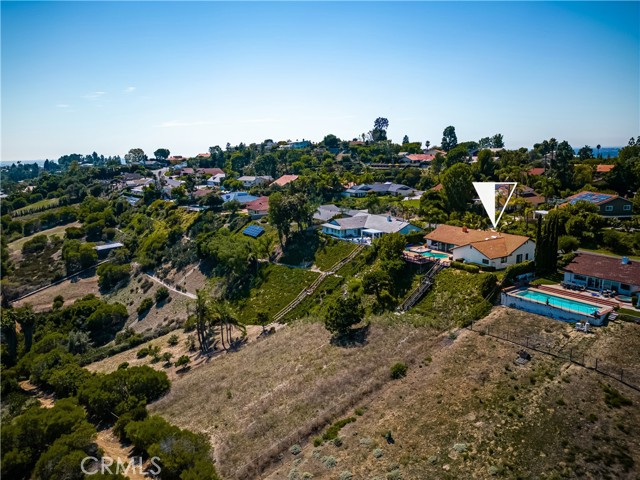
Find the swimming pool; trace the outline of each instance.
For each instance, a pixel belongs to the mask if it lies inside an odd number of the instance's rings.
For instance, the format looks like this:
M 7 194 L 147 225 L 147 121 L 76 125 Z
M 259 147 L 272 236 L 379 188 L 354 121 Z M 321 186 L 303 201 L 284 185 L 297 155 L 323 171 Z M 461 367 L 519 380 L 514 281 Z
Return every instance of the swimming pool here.
M 519 297 L 540 302 L 551 306 L 573 311 L 588 315 L 592 315 L 596 312 L 601 310 L 602 307 L 595 305 L 581 302 L 571 299 L 563 297 L 560 297 L 546 293 L 527 289 L 514 294 Z
M 420 255 L 427 257 L 429 257 L 441 259 L 448 259 L 449 255 L 448 254 L 432 252 L 421 252 Z

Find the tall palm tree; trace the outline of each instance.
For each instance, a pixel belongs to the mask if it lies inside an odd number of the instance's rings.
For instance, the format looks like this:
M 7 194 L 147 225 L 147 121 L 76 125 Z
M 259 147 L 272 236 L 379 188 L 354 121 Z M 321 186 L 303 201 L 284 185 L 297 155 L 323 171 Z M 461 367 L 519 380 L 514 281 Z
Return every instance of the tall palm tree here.
M 208 335 L 208 328 L 211 316 L 211 307 L 208 296 L 204 290 L 196 290 L 196 296 L 197 294 L 194 316 L 195 314 L 197 336 L 201 352 L 206 353 L 209 351 L 210 347 Z
M 232 347 L 233 345 L 232 333 L 234 328 L 239 329 L 246 337 L 246 328 L 243 324 L 239 322 L 236 316 L 227 303 L 223 302 L 216 302 L 212 310 L 212 316 L 213 324 L 217 325 L 220 329 L 221 343 L 225 350 Z M 226 332 L 228 347 L 225 343 L 224 337 Z

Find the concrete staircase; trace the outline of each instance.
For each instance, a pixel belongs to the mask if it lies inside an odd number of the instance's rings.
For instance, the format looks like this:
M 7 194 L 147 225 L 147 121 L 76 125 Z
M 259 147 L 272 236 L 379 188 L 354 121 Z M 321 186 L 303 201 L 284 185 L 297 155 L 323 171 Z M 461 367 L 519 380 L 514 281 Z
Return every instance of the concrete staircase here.
M 397 311 L 402 312 L 407 311 L 420 301 L 433 284 L 437 273 L 444 268 L 443 264 L 437 261 L 436 261 L 422 279 L 420 284 L 402 303 L 397 309 Z

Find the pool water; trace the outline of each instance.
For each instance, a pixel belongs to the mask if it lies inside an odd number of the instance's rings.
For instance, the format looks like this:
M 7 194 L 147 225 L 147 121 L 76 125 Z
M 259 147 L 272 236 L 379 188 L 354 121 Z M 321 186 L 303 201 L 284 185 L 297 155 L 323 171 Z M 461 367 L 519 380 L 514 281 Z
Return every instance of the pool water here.
M 422 256 L 435 258 L 442 259 L 448 259 L 448 254 L 432 252 L 424 252 L 420 253 Z
M 529 290 L 526 290 L 516 293 L 516 296 L 538 301 L 543 303 L 547 303 L 552 306 L 574 311 L 589 315 L 593 315 L 599 308 L 593 305 L 562 297 L 558 297 L 550 294 Z

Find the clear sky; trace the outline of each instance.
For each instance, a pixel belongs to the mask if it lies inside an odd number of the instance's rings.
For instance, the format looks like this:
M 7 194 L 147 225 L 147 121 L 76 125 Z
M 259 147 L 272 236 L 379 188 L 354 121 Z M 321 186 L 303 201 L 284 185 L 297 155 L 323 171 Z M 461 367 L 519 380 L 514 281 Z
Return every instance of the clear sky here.
M 501 131 L 509 148 L 527 146 L 552 136 L 576 146 L 624 146 L 630 137 L 640 135 L 640 3 L 413 2 L 409 3 L 296 3 L 46 2 L 1 2 L 2 77 L 2 160 L 55 158 L 66 153 L 122 154 L 137 146 L 149 154 L 159 147 L 169 148 L 174 155 L 194 155 L 216 145 L 305 138 L 317 141 L 330 132 L 346 140 L 371 130 L 376 116 L 389 118 L 388 136 L 398 143 L 406 133 L 412 141 L 439 143 L 446 125 L 455 125 L 459 140 L 475 140 Z

